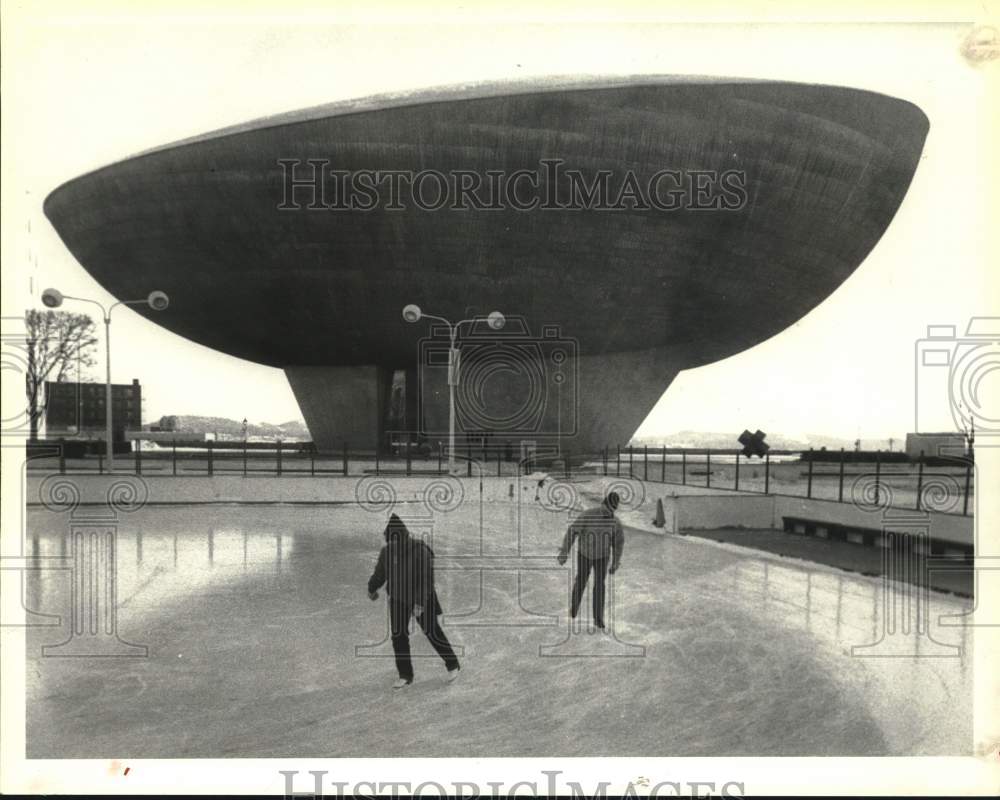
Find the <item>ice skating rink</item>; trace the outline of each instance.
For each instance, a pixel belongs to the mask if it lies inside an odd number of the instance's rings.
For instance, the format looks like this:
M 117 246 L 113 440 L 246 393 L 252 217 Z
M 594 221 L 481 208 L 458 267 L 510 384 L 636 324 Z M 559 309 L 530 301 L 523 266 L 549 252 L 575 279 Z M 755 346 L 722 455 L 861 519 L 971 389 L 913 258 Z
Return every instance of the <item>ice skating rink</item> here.
M 437 582 L 447 634 L 461 649 L 462 671 L 456 684 L 446 685 L 444 668 L 419 632 L 413 635 L 416 681 L 396 693 L 384 598 L 370 602 L 364 589 L 380 545 L 387 509 L 357 505 L 197 505 L 148 507 L 122 518 L 117 534 L 118 634 L 123 641 L 149 648 L 147 658 L 44 657 L 40 648 L 67 640 L 71 613 L 70 571 L 50 568 L 72 554 L 68 516 L 37 507 L 27 513 L 27 545 L 41 567 L 25 573 L 25 605 L 33 611 L 61 616 L 62 626 L 28 628 L 27 757 L 268 757 L 870 755 L 966 754 L 970 751 L 972 708 L 971 641 L 954 616 L 969 611 L 970 601 L 931 592 L 931 638 L 892 632 L 882 601 L 912 598 L 911 589 L 883 591 L 883 580 L 707 541 L 628 529 L 624 557 L 609 599 L 614 635 L 572 629 L 567 618 L 570 565 L 560 568 L 554 558 L 568 515 L 527 497 L 523 503 L 464 501 L 445 511 L 431 512 L 421 503 L 395 505 L 415 535 L 427 535 L 437 554 Z M 880 642 L 875 658 L 852 654 L 852 647 Z

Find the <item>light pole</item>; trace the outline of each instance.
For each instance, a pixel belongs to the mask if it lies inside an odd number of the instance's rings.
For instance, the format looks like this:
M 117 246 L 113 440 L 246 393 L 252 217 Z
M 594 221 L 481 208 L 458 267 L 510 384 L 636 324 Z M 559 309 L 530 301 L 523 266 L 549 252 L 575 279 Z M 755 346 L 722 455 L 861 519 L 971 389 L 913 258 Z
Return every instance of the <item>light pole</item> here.
M 106 309 L 100 302 L 90 299 L 64 295 L 56 289 L 48 288 L 42 294 L 42 303 L 49 308 L 59 308 L 66 299 L 90 303 L 97 306 L 101 309 L 105 327 L 106 361 L 106 452 L 109 473 L 114 470 L 112 431 L 112 396 L 110 342 L 110 333 L 111 313 L 118 305 L 137 305 L 146 304 L 155 311 L 163 311 L 169 306 L 169 299 L 166 293 L 158 290 L 152 291 L 145 299 L 137 300 L 118 301 Z
M 449 402 L 449 474 L 453 474 L 455 470 L 454 454 L 455 450 L 455 403 L 454 394 L 459 378 L 460 353 L 456 345 L 456 339 L 460 325 L 484 319 L 480 317 L 464 319 L 454 324 L 442 317 L 425 313 L 416 304 L 410 304 L 404 307 L 402 314 L 404 320 L 409 323 L 415 323 L 425 318 L 442 322 L 448 327 L 450 345 L 449 349 L 448 370 Z M 504 315 L 498 311 L 493 311 L 485 319 L 489 327 L 493 330 L 501 330 L 505 324 Z

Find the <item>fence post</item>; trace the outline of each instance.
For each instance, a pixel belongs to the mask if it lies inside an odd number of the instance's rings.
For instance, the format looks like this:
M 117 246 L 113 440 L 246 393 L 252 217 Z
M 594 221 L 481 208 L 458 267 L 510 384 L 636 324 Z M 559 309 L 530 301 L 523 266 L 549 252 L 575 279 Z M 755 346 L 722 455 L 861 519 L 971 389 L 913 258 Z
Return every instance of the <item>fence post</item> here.
M 207 475 L 212 476 L 214 471 L 213 462 L 213 441 L 209 440 L 206 444 L 207 444 Z
M 966 467 L 963 510 L 963 515 L 968 515 L 969 496 L 971 485 L 971 475 L 972 469 L 971 452 L 968 460 L 967 461 Z
M 497 452 L 497 477 L 501 477 L 502 471 L 501 452 L 499 446 Z
M 172 473 L 175 477 L 177 474 L 177 462 L 176 443 L 176 439 L 172 439 Z
M 59 470 L 60 474 L 66 474 L 65 442 L 65 438 L 60 438 L 59 441 L 60 445 L 59 464 Z
M 634 477 L 634 449 L 631 443 L 628 447 L 629 453 L 629 478 Z
M 735 462 L 734 492 L 739 490 L 739 481 L 740 459 L 740 451 L 736 451 Z
M 875 459 L 875 502 L 876 506 L 880 505 L 880 499 L 881 495 L 880 488 L 880 450 L 877 449 Z
M 437 450 L 438 460 L 438 466 L 437 471 L 440 475 L 442 471 L 442 463 L 443 447 L 441 442 L 439 442 L 439 446 Z
M 136 439 L 134 442 L 135 446 L 135 471 L 137 476 L 142 475 L 141 440 Z
M 767 494 L 769 493 L 769 469 L 770 457 L 769 453 L 765 453 L 765 484 L 764 493 Z
M 603 475 L 606 476 L 608 475 L 608 446 L 605 446 L 602 451 L 602 463 Z
M 644 481 L 648 482 L 648 446 L 644 444 Z
M 279 477 L 282 473 L 282 441 L 277 439 L 276 460 L 276 473 Z
M 916 494 L 916 501 L 915 508 L 918 512 L 921 508 L 921 498 L 923 482 L 924 462 L 924 451 L 921 450 L 918 465 L 918 476 Z
M 345 440 L 343 443 L 343 473 L 346 477 L 349 473 L 348 450 L 348 445 Z
M 411 448 L 410 433 L 407 431 L 405 445 L 405 454 L 406 476 L 410 476 L 412 464 L 411 461 Z
M 377 440 L 374 453 L 375 463 L 375 473 L 377 477 L 380 473 L 380 466 L 379 445 Z
M 710 450 L 706 450 L 706 487 L 710 487 L 711 471 L 711 465 L 710 458 L 711 454 Z
M 315 452 L 316 454 L 315 444 L 313 443 L 310 447 L 310 473 L 311 477 L 315 477 Z
M 244 438 L 243 445 L 243 477 L 247 477 L 247 442 Z
M 811 499 L 812 492 L 813 472 L 813 448 L 810 446 L 809 453 L 809 459 L 807 483 L 807 499 Z
M 661 483 L 666 483 L 665 475 L 666 467 L 665 468 L 666 460 L 666 446 L 663 444 L 661 454 Z
M 843 446 L 840 451 L 839 477 L 838 498 L 838 502 L 843 502 L 844 476 L 845 454 Z
M 103 452 L 99 450 L 98 454 L 99 460 L 99 475 L 103 475 L 104 470 L 103 469 Z
M 621 450 L 620 445 L 616 445 L 616 476 L 620 476 L 621 472 Z
M 686 486 L 686 450 L 682 448 L 682 484 Z

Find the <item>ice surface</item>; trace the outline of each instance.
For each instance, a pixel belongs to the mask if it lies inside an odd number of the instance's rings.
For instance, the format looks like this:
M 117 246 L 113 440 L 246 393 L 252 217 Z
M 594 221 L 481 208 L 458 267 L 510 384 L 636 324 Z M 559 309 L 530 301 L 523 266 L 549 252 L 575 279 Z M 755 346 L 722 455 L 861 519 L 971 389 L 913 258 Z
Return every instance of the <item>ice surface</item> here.
M 386 509 L 339 506 L 226 505 L 149 507 L 122 519 L 117 532 L 118 623 L 120 639 L 149 647 L 147 658 L 65 658 L 41 656 L 41 646 L 66 640 L 69 627 L 28 629 L 28 757 L 520 756 L 968 754 L 971 740 L 971 633 L 941 616 L 965 613 L 968 601 L 931 593 L 931 637 L 889 632 L 885 599 L 910 599 L 912 590 L 862 576 L 706 541 L 627 530 L 625 554 L 609 600 L 614 634 L 589 633 L 586 618 L 571 628 L 567 615 L 570 569 L 554 561 L 569 513 L 530 490 L 516 502 L 483 501 L 470 492 L 458 507 L 436 512 L 414 502 L 396 507 L 416 534 L 428 536 L 438 556 L 437 580 L 447 633 L 462 650 L 462 677 L 448 686 L 443 665 L 418 632 L 413 638 L 417 681 L 405 692 L 396 692 L 384 601 L 369 602 L 364 588 L 381 542 Z M 69 516 L 33 509 L 28 514 L 28 547 L 44 566 L 72 553 Z M 42 567 L 25 582 L 27 608 L 71 618 L 69 571 Z M 884 640 L 872 658 L 854 650 Z

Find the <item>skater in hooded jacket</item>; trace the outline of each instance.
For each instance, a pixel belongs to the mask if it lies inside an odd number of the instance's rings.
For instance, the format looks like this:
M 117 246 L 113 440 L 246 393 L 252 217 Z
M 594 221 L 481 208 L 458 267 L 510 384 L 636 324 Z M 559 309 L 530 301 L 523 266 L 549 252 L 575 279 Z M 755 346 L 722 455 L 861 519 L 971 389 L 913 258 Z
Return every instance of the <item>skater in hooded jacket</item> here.
M 378 598 L 378 588 L 386 586 L 390 616 L 391 638 L 399 677 L 392 687 L 399 690 L 412 683 L 414 675 L 409 640 L 409 618 L 414 616 L 430 643 L 443 660 L 447 669 L 447 679 L 452 682 L 458 675 L 460 664 L 450 643 L 440 626 L 438 617 L 442 612 L 434 587 L 433 550 L 422 541 L 412 538 L 404 523 L 396 514 L 392 514 L 384 532 L 386 544 L 382 547 L 373 573 L 368 582 L 368 596 L 373 601 Z

